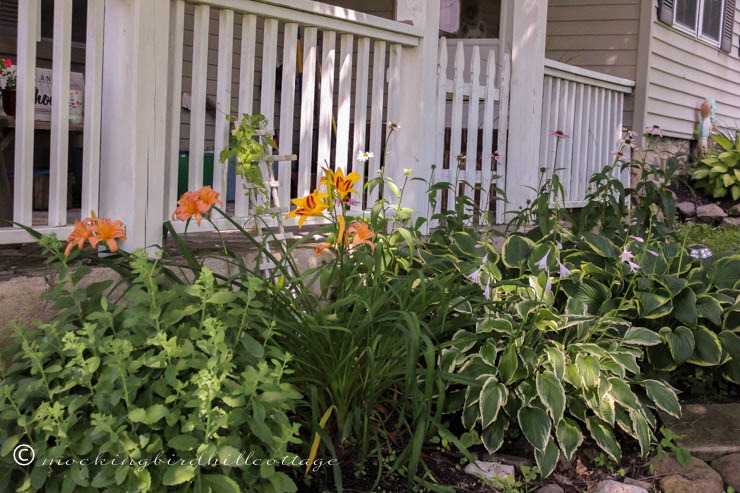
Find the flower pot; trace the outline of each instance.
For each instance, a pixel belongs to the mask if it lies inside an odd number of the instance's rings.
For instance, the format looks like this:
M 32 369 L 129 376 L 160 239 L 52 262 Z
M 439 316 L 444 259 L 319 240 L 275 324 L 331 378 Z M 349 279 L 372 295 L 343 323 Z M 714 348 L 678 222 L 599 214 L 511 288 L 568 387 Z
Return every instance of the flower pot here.
M 16 89 L 2 89 L 2 100 L 3 108 L 5 112 L 8 116 L 15 116 L 16 112 Z

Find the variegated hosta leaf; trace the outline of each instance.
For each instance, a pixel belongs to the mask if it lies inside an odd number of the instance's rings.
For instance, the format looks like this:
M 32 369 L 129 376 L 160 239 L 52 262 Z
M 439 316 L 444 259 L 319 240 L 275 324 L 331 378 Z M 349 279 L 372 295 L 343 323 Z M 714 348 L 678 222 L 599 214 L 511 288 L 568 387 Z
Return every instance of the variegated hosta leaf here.
M 639 345 L 650 346 L 660 344 L 662 341 L 658 335 L 654 331 L 640 327 L 631 327 L 624 336 L 623 343 L 630 345 Z
M 600 378 L 600 368 L 598 360 L 595 357 L 581 353 L 576 358 L 576 366 L 580 375 L 582 386 L 589 389 L 592 389 L 598 386 Z
M 494 378 L 489 378 L 484 385 L 480 394 L 479 404 L 482 424 L 482 428 L 486 428 L 498 418 L 499 411 L 506 403 L 508 396 L 508 391 L 505 386 L 496 381 Z
M 695 342 L 695 347 L 693 355 L 688 361 L 691 363 L 702 366 L 713 366 L 717 365 L 721 362 L 722 352 L 722 345 L 716 334 L 703 326 L 697 326 L 692 329 Z
M 545 450 L 551 431 L 551 422 L 546 412 L 538 408 L 532 407 L 522 407 L 518 413 L 518 419 L 519 425 L 525 437 L 536 449 Z
M 598 418 L 593 416 L 587 418 L 587 426 L 589 431 L 599 447 L 617 462 L 621 461 L 621 450 L 610 426 Z
M 536 381 L 537 392 L 541 400 L 547 408 L 551 416 L 554 423 L 558 423 L 562 418 L 564 413 L 566 400 L 565 391 L 560 381 L 553 373 L 547 372 L 537 374 Z
M 674 361 L 678 365 L 682 364 L 687 361 L 694 351 L 695 343 L 693 334 L 686 326 L 680 326 L 673 329 L 666 327 L 661 328 L 659 332 L 661 336 L 667 343 Z
M 542 477 L 546 478 L 554 471 L 559 459 L 560 452 L 553 438 L 550 436 L 544 451 L 535 449 L 535 459 L 540 471 Z
M 502 416 L 492 423 L 486 428 L 484 428 L 481 434 L 481 439 L 488 453 L 495 453 L 502 445 L 504 441 L 504 435 L 508 420 Z
M 675 391 L 663 382 L 655 380 L 645 380 L 641 383 L 645 389 L 648 396 L 655 404 L 660 409 L 677 418 L 680 418 L 681 412 L 680 404 Z
M 556 432 L 559 444 L 562 451 L 566 458 L 570 460 L 575 452 L 582 443 L 583 441 L 583 435 L 579 426 L 573 421 L 568 418 L 564 418 L 558 423 Z

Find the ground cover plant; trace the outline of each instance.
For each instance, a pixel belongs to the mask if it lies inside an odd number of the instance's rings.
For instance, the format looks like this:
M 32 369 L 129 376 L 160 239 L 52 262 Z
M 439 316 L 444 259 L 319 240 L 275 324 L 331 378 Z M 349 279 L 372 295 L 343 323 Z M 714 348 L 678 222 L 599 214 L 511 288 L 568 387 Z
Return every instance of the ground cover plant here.
M 530 204 L 515 215 L 500 254 L 493 248 L 494 227 L 461 189 L 488 191 L 463 182 L 428 184 L 431 211 L 445 189 L 451 206 L 427 218 L 403 205 L 404 188 L 414 173 L 408 169 L 402 184 L 380 175 L 357 191 L 358 175 L 327 167 L 314 192 L 294 200 L 293 218 L 325 217 L 327 223 L 316 231 L 327 239 L 315 249 L 322 260 L 315 268 L 302 268 L 294 259 L 312 237 L 289 243 L 277 240 L 265 229 L 260 240 L 221 210 L 219 196 L 208 187 L 182 195 L 172 220 L 213 222 L 222 216 L 259 255 L 252 264 L 223 244 L 218 272 L 207 269 L 169 222 L 164 226 L 178 255 L 163 250 L 153 260 L 141 252 L 99 257 L 84 246 L 101 235 L 82 222 L 67 246 L 47 236 L 41 240 L 63 281 L 48 295 L 63 311 L 56 321 L 29 332 L 19 326 L 16 343 L 6 349 L 1 385 L 2 457 L 7 459 L 17 443 L 32 443 L 38 455 L 86 457 L 101 450 L 135 461 L 160 452 L 179 456 L 214 455 L 221 463 L 181 467 L 97 469 L 73 466 L 23 468 L 11 462 L 0 464 L 0 477 L 20 491 L 240 491 L 342 490 L 353 470 L 374 492 L 386 477 L 395 477 L 410 490 L 453 491 L 441 483 L 427 451 L 437 442 L 456 449 L 463 461 L 473 461 L 479 453 L 494 452 L 518 436 L 530 443 L 539 475 L 550 476 L 561 456 L 570 460 L 585 440 L 594 442 L 610 460 L 618 461 L 626 444 L 648 454 L 660 425 L 657 411 L 680 415 L 679 398 L 671 379 L 679 369 L 706 368 L 731 385 L 740 383 L 740 254 L 729 251 L 698 261 L 686 252 L 687 235 L 675 232 L 675 206 L 668 187 L 679 165 L 675 156 L 658 167 L 618 154 L 613 165 L 592 177 L 588 207 L 576 212 L 562 209 L 563 188 L 556 172 L 546 170 Z M 246 116 L 223 159 L 237 158 L 254 194 L 263 180 L 256 173 L 267 150 L 252 139 L 263 118 Z M 257 469 L 223 465 L 224 460 L 252 451 L 259 458 L 297 456 L 299 468 L 263 464 Z M 79 260 L 109 266 L 121 276 L 120 284 L 81 284 L 90 269 Z M 368 213 L 353 213 L 350 206 L 371 190 L 384 191 Z M 618 172 L 636 166 L 644 179 L 631 190 L 617 179 Z M 264 259 L 275 265 L 268 274 L 257 269 Z M 388 138 L 401 129 L 389 123 Z

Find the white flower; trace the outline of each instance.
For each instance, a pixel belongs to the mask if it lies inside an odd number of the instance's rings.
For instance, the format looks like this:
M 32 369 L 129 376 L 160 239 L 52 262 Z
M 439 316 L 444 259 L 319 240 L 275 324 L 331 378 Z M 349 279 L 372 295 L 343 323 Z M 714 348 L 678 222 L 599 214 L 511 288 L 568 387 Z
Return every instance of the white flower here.
M 413 170 L 414 169 L 403 169 L 403 172 L 405 176 L 410 176 L 412 174 Z
M 537 262 L 536 263 L 537 266 L 545 270 L 549 270 L 547 262 L 548 257 L 550 252 L 549 253 L 549 249 L 546 254 Z
M 374 157 L 374 153 L 373 152 L 365 151 L 360 151 L 357 156 L 357 160 L 361 162 L 367 162 L 369 159 Z
M 390 121 L 386 121 L 385 124 L 390 129 L 395 131 L 400 130 L 401 126 L 398 124 Z

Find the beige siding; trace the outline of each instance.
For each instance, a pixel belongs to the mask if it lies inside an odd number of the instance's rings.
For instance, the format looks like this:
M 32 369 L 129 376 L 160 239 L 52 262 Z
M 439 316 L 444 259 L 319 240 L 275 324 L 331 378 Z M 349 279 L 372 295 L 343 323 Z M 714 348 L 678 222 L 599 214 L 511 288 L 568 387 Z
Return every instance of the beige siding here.
M 740 32 L 740 2 L 736 14 L 732 54 L 727 54 L 717 48 L 696 40 L 655 20 L 652 29 L 653 36 L 651 49 L 646 126 L 659 125 L 666 135 L 683 138 L 692 138 L 699 120 L 698 109 L 705 97 L 717 100 L 717 117 L 721 126 L 727 128 L 740 128 L 740 60 L 738 56 Z
M 636 80 L 636 73 L 639 37 L 640 0 L 549 0 L 548 11 L 546 57 L 550 59 L 631 80 Z M 632 94 L 625 99 L 624 125 L 630 126 L 633 120 L 634 98 Z

